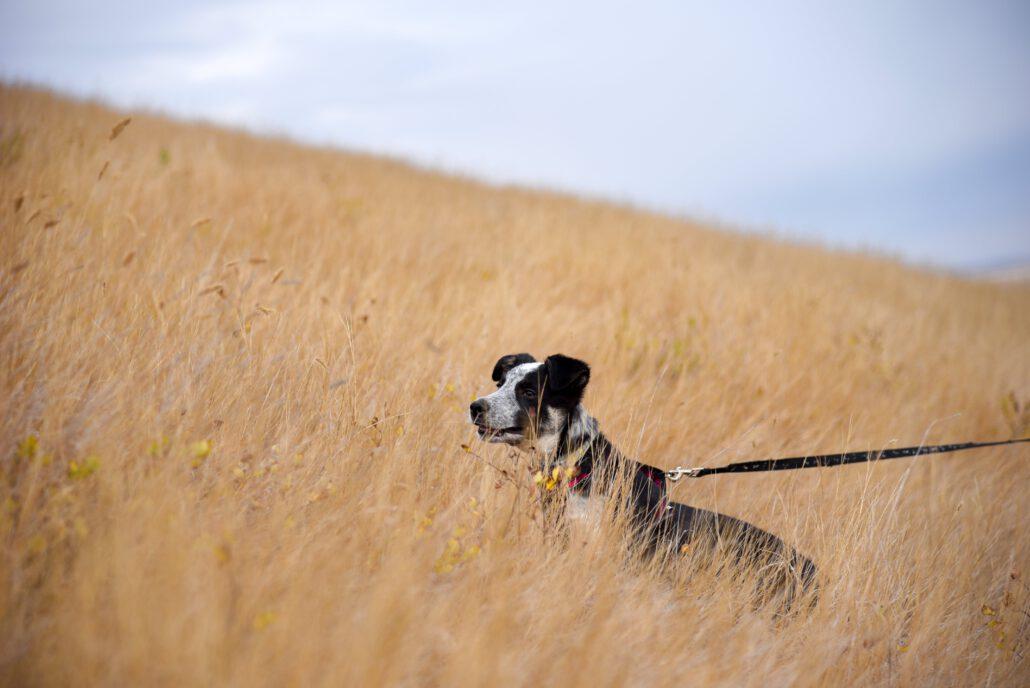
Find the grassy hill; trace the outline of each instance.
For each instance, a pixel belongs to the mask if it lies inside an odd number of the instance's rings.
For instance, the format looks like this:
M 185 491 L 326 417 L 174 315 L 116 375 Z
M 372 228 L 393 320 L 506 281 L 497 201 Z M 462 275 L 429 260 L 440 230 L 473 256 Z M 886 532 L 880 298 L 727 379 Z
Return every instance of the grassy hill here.
M 818 562 L 822 589 L 814 611 L 782 620 L 750 603 L 747 586 L 685 560 L 674 580 L 623 557 L 616 533 L 563 547 L 545 538 L 536 518 L 528 460 L 476 442 L 467 422 L 468 401 L 492 388 L 490 370 L 499 355 L 519 351 L 580 356 L 594 367 L 586 404 L 616 444 L 640 459 L 665 467 L 840 450 L 1025 435 L 1030 421 L 1030 285 L 981 283 L 904 267 L 895 262 L 729 233 L 623 207 L 516 188 L 495 188 L 386 160 L 112 109 L 3 85 L 0 103 L 0 676 L 8 685 L 375 685 L 381 682 L 442 685 L 707 685 L 1026 684 L 1030 625 L 1030 462 L 1025 446 L 837 469 L 708 478 L 675 486 L 675 499 L 740 516 L 780 535 Z

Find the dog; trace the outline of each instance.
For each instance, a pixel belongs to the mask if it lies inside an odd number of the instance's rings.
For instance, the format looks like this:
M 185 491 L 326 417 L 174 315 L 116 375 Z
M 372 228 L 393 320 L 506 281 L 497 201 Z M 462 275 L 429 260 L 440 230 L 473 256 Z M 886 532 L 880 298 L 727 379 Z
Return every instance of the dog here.
M 590 379 L 590 368 L 585 362 L 557 353 L 540 362 L 528 353 L 503 355 L 495 365 L 492 374 L 497 390 L 472 402 L 468 412 L 481 440 L 509 445 L 539 456 L 541 473 L 545 478 L 552 473 L 566 477 L 565 489 L 558 492 L 562 500 L 559 508 L 566 517 L 594 517 L 603 511 L 591 502 L 617 498 L 636 537 L 643 539 L 643 550 L 652 555 L 672 552 L 713 553 L 724 551 L 737 563 L 757 569 L 761 589 L 782 592 L 788 607 L 797 595 L 813 588 L 817 570 L 812 562 L 774 535 L 738 518 L 669 501 L 665 474 L 661 469 L 633 460 L 621 453 L 600 430 L 599 422 L 587 412 L 581 402 Z

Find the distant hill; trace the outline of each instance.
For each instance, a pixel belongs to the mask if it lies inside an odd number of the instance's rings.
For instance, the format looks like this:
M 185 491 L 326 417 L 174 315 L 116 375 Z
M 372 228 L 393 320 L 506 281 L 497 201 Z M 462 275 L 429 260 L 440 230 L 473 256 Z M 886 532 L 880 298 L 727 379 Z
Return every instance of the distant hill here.
M 1030 281 L 1030 258 L 1018 258 L 981 267 L 968 271 L 971 276 L 997 282 L 1019 282 Z

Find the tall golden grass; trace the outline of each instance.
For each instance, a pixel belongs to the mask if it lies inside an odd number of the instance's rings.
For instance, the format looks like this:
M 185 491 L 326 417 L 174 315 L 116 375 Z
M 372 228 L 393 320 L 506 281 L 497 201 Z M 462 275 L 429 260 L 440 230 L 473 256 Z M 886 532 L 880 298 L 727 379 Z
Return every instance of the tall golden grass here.
M 685 563 L 671 576 L 625 556 L 614 536 L 560 545 L 542 536 L 533 505 L 531 475 L 505 449 L 476 443 L 466 421 L 468 401 L 491 388 L 489 373 L 498 355 L 519 351 L 574 354 L 593 364 L 586 404 L 620 448 L 659 467 L 1026 434 L 1030 412 L 1030 287 L 979 283 L 910 268 L 881 257 L 845 254 L 724 232 L 633 209 L 524 189 L 496 188 L 379 159 L 139 114 L 115 133 L 126 114 L 23 87 L 0 88 L 0 502 L 0 675 L 8 685 L 538 685 L 1027 685 L 1030 464 L 1025 446 L 844 468 L 685 481 L 673 489 L 674 499 L 736 515 L 783 536 L 819 564 L 821 595 L 813 610 L 784 618 L 751 603 L 746 583 Z

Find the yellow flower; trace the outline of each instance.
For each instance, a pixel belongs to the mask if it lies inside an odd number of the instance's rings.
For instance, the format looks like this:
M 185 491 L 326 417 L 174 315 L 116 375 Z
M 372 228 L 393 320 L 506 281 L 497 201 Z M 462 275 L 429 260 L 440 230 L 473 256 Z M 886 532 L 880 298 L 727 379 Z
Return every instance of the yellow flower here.
M 38 534 L 29 539 L 28 546 L 29 552 L 34 555 L 42 552 L 46 547 L 46 540 L 43 535 Z
M 203 440 L 192 443 L 189 447 L 190 451 L 194 458 L 191 463 L 192 468 L 198 468 L 209 455 L 211 451 L 211 442 L 208 440 Z
M 546 479 L 544 477 L 542 472 L 538 471 L 534 476 L 534 484 L 539 486 L 544 484 Z
M 170 444 L 170 440 L 167 435 L 163 435 L 158 439 L 154 440 L 149 446 L 147 452 L 151 457 L 156 457 L 166 452 Z
M 254 629 L 259 631 L 263 630 L 273 623 L 276 619 L 276 613 L 269 611 L 265 611 L 254 617 L 253 624 Z
M 83 479 L 93 474 L 99 467 L 100 463 L 98 457 L 91 455 L 80 463 L 76 461 L 69 462 L 68 475 L 70 479 Z
M 231 558 L 231 552 L 227 543 L 217 544 L 213 549 L 214 554 L 219 564 L 225 564 L 229 562 Z
M 427 515 L 420 518 L 416 515 L 416 522 L 417 533 L 421 534 L 425 532 L 427 528 L 432 525 L 433 521 L 432 517 Z
M 463 548 L 461 541 L 456 537 L 452 537 L 447 541 L 444 549 L 434 565 L 434 571 L 439 574 L 451 573 L 457 566 L 466 562 L 477 556 L 481 551 L 479 546 L 474 544 Z
M 38 449 L 38 438 L 35 434 L 31 434 L 19 443 L 16 452 L 17 458 L 32 459 L 35 455 Z

